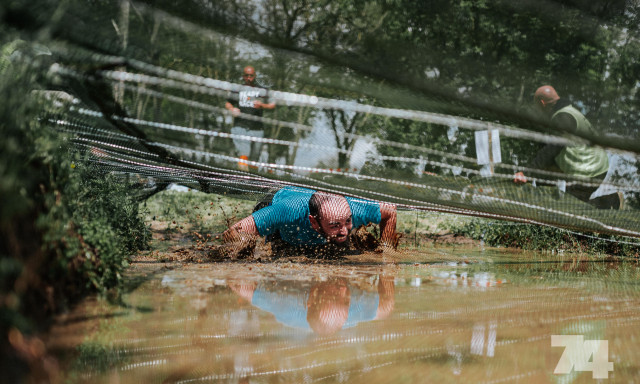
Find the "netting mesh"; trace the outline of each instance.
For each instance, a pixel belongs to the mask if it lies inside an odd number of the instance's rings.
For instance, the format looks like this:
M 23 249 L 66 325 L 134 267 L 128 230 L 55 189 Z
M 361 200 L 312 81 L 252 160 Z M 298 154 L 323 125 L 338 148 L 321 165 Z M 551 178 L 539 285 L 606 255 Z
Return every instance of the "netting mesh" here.
M 10 36 L 27 40 L 27 48 L 4 48 L 8 57 L 21 50 L 41 59 L 42 87 L 33 93 L 47 100 L 39 118 L 43 126 L 68 136 L 71 149 L 83 152 L 86 164 L 99 172 L 113 172 L 138 183 L 141 199 L 176 183 L 207 192 L 258 200 L 282 187 L 291 185 L 395 204 L 400 209 L 433 210 L 640 237 L 636 198 L 638 189 L 637 84 L 616 95 L 607 92 L 595 107 L 590 88 L 579 87 L 576 79 L 540 75 L 536 69 L 513 61 L 509 80 L 489 85 L 443 83 L 446 60 L 438 67 L 431 61 L 418 70 L 422 77 L 413 80 L 403 72 L 402 57 L 383 56 L 368 62 L 354 50 L 355 41 L 334 39 L 335 56 L 315 44 L 319 31 L 310 32 L 301 15 L 290 18 L 292 31 L 301 31 L 296 40 L 274 40 L 278 30 L 276 13 L 285 2 L 255 2 L 255 13 L 243 13 L 251 2 L 230 2 L 236 6 L 194 1 L 178 7 L 161 2 L 153 5 L 134 2 L 69 2 L 59 5 L 48 2 L 6 8 L 8 16 L 25 15 L 26 24 L 12 20 L 5 27 Z M 559 93 L 569 95 L 577 109 L 591 119 L 596 132 L 560 132 L 531 109 L 534 88 L 554 80 Z M 554 167 L 530 166 L 541 149 L 582 146 L 604 148 L 610 161 L 606 172 L 593 177 L 571 174 Z M 241 74 L 248 64 L 256 69 L 256 82 L 247 86 Z M 488 59 L 495 79 L 500 79 L 500 59 Z M 593 22 L 585 12 L 577 12 L 585 26 L 604 25 L 604 21 Z M 632 29 L 626 29 L 627 47 L 637 49 Z M 527 178 L 526 184 L 514 184 L 514 173 L 523 172 Z M 467 59 L 457 62 L 468 75 L 474 71 Z M 612 112 L 621 104 L 629 105 L 623 117 Z M 420 42 L 406 42 L 401 49 L 419 49 Z M 554 19 L 530 9 L 545 24 Z M 441 59 L 460 58 L 443 49 Z M 333 31 L 349 36 L 351 25 Z M 490 92 L 494 89 L 510 88 L 513 94 Z M 317 4 L 301 1 L 297 6 L 314 8 Z M 34 52 L 36 39 L 46 50 Z M 565 12 L 566 6 L 558 3 L 556 10 Z M 387 40 L 388 54 L 396 52 Z M 251 26 L 248 37 L 240 31 Z M 266 107 L 254 108 L 256 100 Z M 586 38 L 583 30 L 575 38 Z

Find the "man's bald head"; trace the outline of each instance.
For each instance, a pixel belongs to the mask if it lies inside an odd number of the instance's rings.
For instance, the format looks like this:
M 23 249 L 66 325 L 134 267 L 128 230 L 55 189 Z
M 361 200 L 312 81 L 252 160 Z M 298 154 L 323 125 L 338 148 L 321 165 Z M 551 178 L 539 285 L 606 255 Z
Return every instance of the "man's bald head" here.
M 344 196 L 318 191 L 313 194 L 309 202 L 309 209 L 310 213 L 309 218 L 312 228 L 327 238 L 328 241 L 336 243 L 343 243 L 348 239 L 348 235 L 352 227 L 352 215 L 350 207 Z
M 560 98 L 555 89 L 552 86 L 546 85 L 538 88 L 534 95 L 534 102 L 536 105 L 544 110 L 554 106 L 559 99 Z
M 250 66 L 246 66 L 243 70 L 243 79 L 246 85 L 254 85 L 256 77 L 256 73 L 254 67 Z

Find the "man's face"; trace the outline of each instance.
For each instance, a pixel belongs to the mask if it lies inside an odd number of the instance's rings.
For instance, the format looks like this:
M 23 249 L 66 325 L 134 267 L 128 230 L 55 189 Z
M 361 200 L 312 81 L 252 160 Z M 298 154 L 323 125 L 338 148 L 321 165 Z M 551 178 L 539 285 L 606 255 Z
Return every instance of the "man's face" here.
M 256 77 L 255 69 L 252 67 L 245 67 L 243 73 L 243 78 L 245 85 L 254 85 Z
M 350 208 L 345 198 L 339 199 L 331 200 L 322 205 L 320 210 L 320 214 L 316 221 L 315 229 L 326 237 L 329 242 L 341 244 L 347 241 L 349 233 L 352 228 L 352 217 Z

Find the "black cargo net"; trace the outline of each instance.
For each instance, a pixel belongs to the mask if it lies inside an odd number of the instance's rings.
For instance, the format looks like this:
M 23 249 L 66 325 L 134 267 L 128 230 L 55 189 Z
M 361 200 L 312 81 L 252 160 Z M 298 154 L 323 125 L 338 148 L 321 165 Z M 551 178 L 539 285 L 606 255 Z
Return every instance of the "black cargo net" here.
M 47 80 L 42 89 L 32 92 L 46 100 L 39 118 L 43 125 L 67 135 L 74 148 L 97 173 L 110 172 L 140 183 L 135 192 L 143 199 L 175 183 L 206 192 L 260 201 L 285 187 L 308 188 L 395 206 L 400 210 L 430 210 L 636 237 L 640 236 L 640 223 L 637 213 L 638 172 L 637 105 L 636 86 L 599 100 L 600 114 L 593 103 L 581 101 L 593 95 L 590 88 L 577 86 L 577 80 L 538 75 L 532 67 L 514 64 L 519 80 L 484 86 L 443 81 L 446 61 L 422 68 L 415 81 L 405 76 L 400 58 L 384 57 L 379 65 L 347 52 L 364 47 L 346 46 L 333 56 L 312 43 L 316 36 L 311 32 L 295 41 L 272 41 L 272 30 L 262 24 L 264 15 L 242 20 L 243 9 L 190 1 L 182 10 L 163 3 L 155 5 L 123 1 L 116 4 L 69 4 L 64 15 L 51 19 L 52 38 L 44 42 L 52 61 L 41 69 Z M 552 84 L 563 99 L 594 128 L 563 131 L 533 110 L 533 91 L 547 83 Z M 576 11 L 584 24 L 603 27 L 586 12 Z M 254 41 L 239 31 L 254 20 Z M 627 113 L 622 117 L 614 115 L 615 103 L 624 103 Z M 567 162 L 590 162 L 599 155 L 592 168 L 577 164 L 570 171 Z M 497 89 L 510 86 L 517 97 L 509 99 Z M 638 47 L 631 30 L 626 30 L 628 47 Z M 553 17 L 528 9 L 547 24 Z M 500 64 L 496 61 L 493 76 L 499 80 Z M 405 49 L 419 49 L 419 43 L 406 43 Z M 440 54 L 453 60 L 459 57 L 448 51 Z M 465 61 L 467 78 L 474 67 Z M 514 182 L 514 176 L 521 171 L 521 183 Z M 558 11 L 568 9 L 558 2 Z

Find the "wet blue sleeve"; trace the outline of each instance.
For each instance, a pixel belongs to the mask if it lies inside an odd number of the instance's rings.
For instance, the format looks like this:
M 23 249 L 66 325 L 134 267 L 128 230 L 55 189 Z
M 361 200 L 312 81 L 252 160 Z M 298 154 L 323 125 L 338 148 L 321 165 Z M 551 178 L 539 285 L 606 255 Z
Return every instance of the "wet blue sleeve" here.
M 361 225 L 365 225 L 369 223 L 379 224 L 381 220 L 380 204 L 369 200 L 359 199 L 348 197 L 346 197 L 352 212 L 352 217 L 353 227 L 356 228 Z

